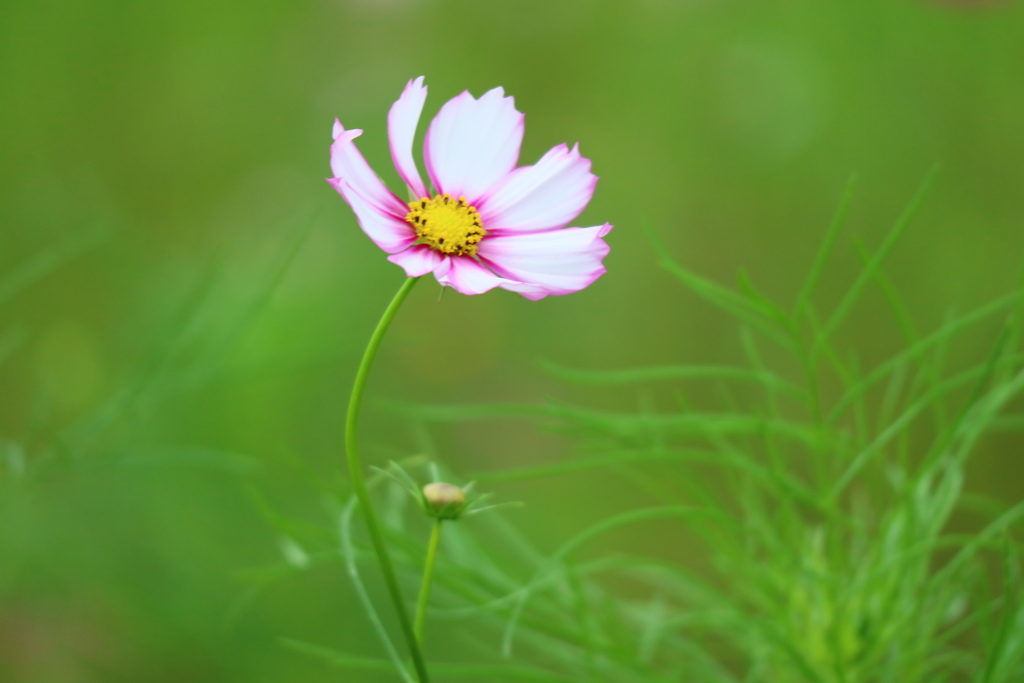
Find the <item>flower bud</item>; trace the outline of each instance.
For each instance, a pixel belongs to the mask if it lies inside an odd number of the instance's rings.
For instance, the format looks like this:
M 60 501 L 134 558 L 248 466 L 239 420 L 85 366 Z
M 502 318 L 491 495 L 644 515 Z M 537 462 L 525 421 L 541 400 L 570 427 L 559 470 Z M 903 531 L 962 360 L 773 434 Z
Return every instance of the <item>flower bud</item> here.
M 465 493 L 460 487 L 451 484 L 440 482 L 434 482 L 423 486 L 423 496 L 432 513 L 443 518 L 455 518 L 462 509 L 465 503 Z

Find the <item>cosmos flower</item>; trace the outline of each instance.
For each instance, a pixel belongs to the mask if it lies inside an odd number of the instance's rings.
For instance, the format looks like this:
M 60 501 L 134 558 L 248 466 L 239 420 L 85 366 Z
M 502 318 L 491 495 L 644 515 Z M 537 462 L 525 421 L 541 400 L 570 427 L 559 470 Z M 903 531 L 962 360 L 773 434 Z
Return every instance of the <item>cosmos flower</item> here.
M 409 82 L 387 117 L 392 159 L 413 200 L 403 202 L 382 183 L 353 143 L 362 130 L 345 130 L 339 120 L 334 123 L 330 183 L 352 207 L 365 234 L 412 278 L 432 272 L 440 284 L 470 296 L 501 287 L 533 300 L 575 292 L 587 287 L 606 271 L 602 262 L 610 249 L 603 238 L 613 227 L 609 224 L 591 227 L 566 227 L 587 206 L 598 178 L 590 173 L 591 162 L 579 154 L 578 146 L 557 145 L 534 165 L 517 167 L 525 119 L 499 86 L 475 100 L 467 90 L 446 103 L 431 122 L 424 143 L 425 168 L 434 191 L 423 181 L 412 155 L 413 141 L 427 92 L 422 76 Z

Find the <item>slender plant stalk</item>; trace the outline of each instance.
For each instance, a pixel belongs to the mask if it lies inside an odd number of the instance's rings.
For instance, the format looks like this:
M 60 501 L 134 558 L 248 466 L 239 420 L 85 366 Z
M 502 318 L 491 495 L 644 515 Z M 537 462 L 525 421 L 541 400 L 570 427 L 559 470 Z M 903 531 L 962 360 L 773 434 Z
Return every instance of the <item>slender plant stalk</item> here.
M 442 520 L 439 516 L 435 520 L 428 546 L 419 598 L 414 623 L 414 631 L 418 642 L 422 648 L 426 610 L 429 600 L 429 596 L 438 547 L 441 534 Z
M 403 301 L 416 283 L 419 278 L 407 278 L 385 311 L 369 341 L 354 382 L 348 408 L 345 435 L 345 444 L 351 484 L 367 527 L 387 588 L 391 598 L 420 683 L 428 683 L 429 679 L 424 659 L 407 610 L 388 550 L 368 493 L 357 448 L 357 431 L 358 417 L 367 380 L 372 364 L 385 333 Z

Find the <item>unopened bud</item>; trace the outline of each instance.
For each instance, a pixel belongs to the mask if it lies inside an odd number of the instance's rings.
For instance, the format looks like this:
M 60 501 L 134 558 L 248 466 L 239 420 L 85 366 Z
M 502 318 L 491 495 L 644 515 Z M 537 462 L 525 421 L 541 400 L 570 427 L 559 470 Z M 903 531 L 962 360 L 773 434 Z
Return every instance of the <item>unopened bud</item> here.
M 439 512 L 447 510 L 458 510 L 465 502 L 465 495 L 463 491 L 460 487 L 451 484 L 440 482 L 434 482 L 428 484 L 423 487 L 423 494 L 424 498 L 428 504 L 434 511 Z

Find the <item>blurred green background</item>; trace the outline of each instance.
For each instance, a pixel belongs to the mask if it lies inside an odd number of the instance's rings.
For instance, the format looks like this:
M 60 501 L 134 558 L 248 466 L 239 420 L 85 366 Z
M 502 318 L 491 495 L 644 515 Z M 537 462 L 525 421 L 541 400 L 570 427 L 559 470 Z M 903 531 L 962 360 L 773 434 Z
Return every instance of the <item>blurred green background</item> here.
M 278 647 L 278 636 L 308 638 L 354 652 L 378 652 L 338 563 L 315 567 L 244 604 L 247 570 L 281 562 L 278 535 L 261 516 L 258 498 L 287 514 L 329 524 L 321 491 L 340 490 L 342 415 L 351 377 L 366 338 L 403 276 L 359 230 L 347 205 L 325 184 L 332 119 L 365 131 L 360 147 L 380 175 L 399 188 L 387 148 L 385 114 L 409 78 L 425 74 L 430 93 L 420 130 L 448 97 L 503 86 L 528 116 L 521 163 L 531 163 L 555 143 L 579 141 L 602 181 L 578 225 L 614 223 L 607 275 L 583 293 L 533 303 L 500 290 L 477 298 L 445 293 L 428 277 L 401 311 L 374 372 L 370 397 L 432 402 L 568 400 L 635 410 L 636 392 L 572 389 L 542 372 L 537 360 L 595 369 L 666 363 L 731 362 L 741 355 L 734 322 L 716 314 L 658 269 L 643 225 L 653 226 L 681 262 L 716 281 L 733 282 L 741 267 L 771 296 L 791 302 L 852 173 L 859 179 L 847 230 L 825 276 L 820 302 L 827 311 L 860 268 L 854 242 L 876 245 L 936 161 L 943 168 L 919 216 L 886 267 L 923 329 L 1006 291 L 1016 282 L 1024 243 L 1024 7 L 1011 2 L 685 0 L 478 2 L 399 0 L 148 2 L 4 0 L 0 15 L 0 678 L 11 682 L 364 680 Z M 464 474 L 565 458 L 569 443 L 517 420 L 426 431 L 373 407 L 363 420 L 368 457 L 375 461 L 420 451 L 429 441 L 449 468 Z M 494 487 L 500 498 L 528 503 L 510 516 L 543 549 L 631 500 L 609 497 L 616 481 L 600 475 Z M 845 343 L 869 363 L 891 353 L 900 340 L 867 300 L 843 330 Z M 1021 496 L 1019 453 L 987 452 L 967 486 L 1011 500 Z M 977 360 L 991 341 L 958 351 Z

